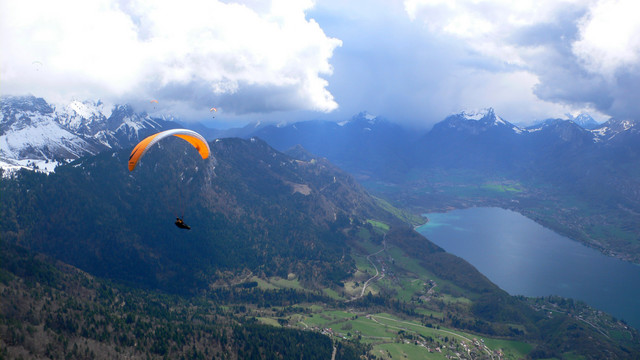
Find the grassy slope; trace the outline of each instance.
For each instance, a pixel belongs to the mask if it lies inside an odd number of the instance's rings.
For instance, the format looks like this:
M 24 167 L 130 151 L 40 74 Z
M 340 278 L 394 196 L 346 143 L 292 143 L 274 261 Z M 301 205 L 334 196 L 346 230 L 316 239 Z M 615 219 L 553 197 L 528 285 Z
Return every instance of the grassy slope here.
M 499 351 L 505 359 L 522 358 L 536 348 L 537 354 L 567 354 L 581 351 L 568 344 L 554 344 L 558 350 L 546 351 L 550 346 L 547 342 L 556 341 L 553 336 L 540 336 L 558 326 L 557 320 L 576 323 L 564 314 L 550 323 L 539 314 L 521 300 L 506 295 L 474 270 L 469 268 L 469 279 L 461 277 L 458 272 L 450 269 L 468 266 L 456 258 L 441 252 L 432 253 L 426 261 L 418 261 L 393 242 L 391 230 L 386 237 L 387 251 L 377 235 L 389 228 L 383 222 L 373 220 L 368 222 L 372 226 L 361 231 L 360 240 L 354 247 L 359 253 L 354 255 L 358 269 L 353 278 L 346 281 L 343 289 L 331 292 L 333 298 L 338 300 L 339 308 L 347 304 L 346 310 L 336 310 L 335 306 L 324 305 L 313 310 L 311 314 L 290 316 L 286 321 L 301 328 L 330 329 L 333 335 L 339 338 L 357 339 L 373 346 L 372 354 L 384 358 L 419 355 L 428 358 L 439 358 L 462 351 L 488 351 L 476 345 L 473 339 L 483 338 L 489 352 Z M 360 294 L 364 281 L 375 275 L 375 268 L 365 255 L 378 254 L 370 257 L 379 271 L 385 266 L 385 277 L 372 281 L 364 293 L 401 300 L 413 306 L 392 314 L 376 313 L 384 308 L 374 305 L 361 305 L 370 295 L 354 302 L 349 300 Z M 455 330 L 456 327 L 469 328 L 469 323 L 481 321 L 486 327 L 477 327 L 475 331 Z M 613 345 L 601 336 L 595 343 L 605 344 L 604 349 Z M 593 335 L 596 330 L 582 327 L 580 330 Z M 502 335 L 493 338 L 488 332 L 503 331 Z M 622 328 L 608 328 L 609 337 Z M 515 329 L 526 334 L 506 334 L 510 329 Z M 270 284 L 279 283 L 282 279 L 272 279 Z M 565 324 L 559 327 L 569 332 Z M 624 343 L 634 343 L 628 338 Z
M 487 339 L 492 350 L 499 350 L 508 358 L 519 358 L 531 351 L 535 347 L 517 339 L 521 338 L 531 339 L 539 336 L 539 348 L 547 348 L 543 343 L 556 341 L 553 336 L 543 335 L 557 327 L 559 319 L 545 319 L 530 307 L 524 306 L 520 299 L 513 298 L 497 288 L 473 268 L 463 270 L 470 265 L 448 254 L 437 251 L 420 253 L 419 239 L 408 239 L 402 236 L 402 240 L 395 245 L 392 238 L 403 231 L 395 230 L 387 232 L 387 249 L 376 255 L 378 269 L 385 265 L 387 276 L 371 285 L 374 293 L 388 294 L 418 306 L 418 314 L 428 314 L 429 318 L 425 323 L 435 326 L 447 325 L 471 329 L 469 320 L 492 325 L 475 327 L 474 333 Z M 608 338 L 617 338 L 617 331 L 625 331 L 626 326 L 606 314 L 602 318 L 606 324 Z M 367 241 L 362 241 L 361 248 L 366 253 L 372 254 L 383 248 L 383 244 L 373 244 Z M 596 328 L 587 328 L 563 315 L 561 321 L 575 322 L 572 328 L 578 328 L 591 333 L 598 333 Z M 371 273 L 371 266 L 368 262 L 356 261 L 359 266 L 364 265 L 361 271 Z M 530 334 L 524 337 L 506 335 L 509 329 Z M 568 354 L 575 350 L 569 346 L 554 344 Z M 387 228 L 372 220 L 376 231 L 383 231 Z M 487 334 L 503 331 L 499 338 L 492 338 Z M 632 341 L 622 341 L 626 346 L 635 347 Z M 599 341 L 607 343 L 607 339 L 600 337 Z M 431 316 L 442 320 L 433 322 Z M 431 284 L 435 285 L 430 293 Z M 632 333 L 638 334 L 632 330 L 626 336 Z M 569 332 L 568 328 L 560 327 Z M 421 321 L 426 321 L 424 315 Z M 627 351 L 623 349 L 621 355 Z

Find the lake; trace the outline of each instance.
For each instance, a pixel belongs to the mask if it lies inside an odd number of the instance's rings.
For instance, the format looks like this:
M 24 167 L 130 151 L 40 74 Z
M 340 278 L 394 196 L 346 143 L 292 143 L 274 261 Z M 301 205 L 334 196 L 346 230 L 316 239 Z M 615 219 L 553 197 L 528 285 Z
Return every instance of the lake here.
M 640 330 L 640 266 L 610 257 L 550 230 L 516 212 L 498 208 L 472 208 L 444 213 L 425 214 L 430 221 L 416 230 L 447 251 L 468 261 L 493 282 L 512 295 L 539 296 L 558 295 L 579 300 L 624 320 L 635 328 Z

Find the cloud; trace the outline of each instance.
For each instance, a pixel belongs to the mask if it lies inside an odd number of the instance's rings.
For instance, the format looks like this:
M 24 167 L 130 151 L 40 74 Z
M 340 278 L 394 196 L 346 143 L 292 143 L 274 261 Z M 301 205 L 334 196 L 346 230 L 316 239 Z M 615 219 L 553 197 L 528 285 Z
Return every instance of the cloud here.
M 344 119 L 364 110 L 391 120 L 419 127 L 428 127 L 452 113 L 467 109 L 492 106 L 503 117 L 515 122 L 529 122 L 575 112 L 575 108 L 566 104 L 542 99 L 536 96 L 533 91 L 540 81 L 537 75 L 526 68 L 526 57 L 512 43 L 513 32 L 504 33 L 487 28 L 485 34 L 471 40 L 473 33 L 466 31 L 454 31 L 447 19 L 448 15 L 468 19 L 472 13 L 458 7 L 450 11 L 448 2 L 437 5 L 436 14 L 431 13 L 431 7 L 422 15 L 424 8 L 417 9 L 413 21 L 405 3 L 370 0 L 365 7 L 343 2 L 326 0 L 318 3 L 310 14 L 320 23 L 327 34 L 338 37 L 343 41 L 343 46 L 336 50 L 332 59 L 334 73 L 328 88 L 340 103 L 340 108 L 327 116 L 337 119 Z M 480 22 L 496 23 L 495 15 L 491 15 Z M 493 41 L 488 34 L 495 32 L 501 41 Z M 419 16 L 426 16 L 438 25 L 428 22 Z M 529 41 L 535 41 L 529 33 Z
M 0 55 L 0 72 L 3 93 L 30 93 L 56 101 L 65 101 L 71 98 L 87 98 L 144 103 L 151 99 L 207 111 L 213 103 L 229 114 L 295 110 L 333 111 L 339 105 L 328 90 L 326 77 L 332 74 L 331 58 L 334 50 L 341 45 L 341 41 L 327 36 L 315 21 L 304 15 L 313 5 L 312 1 L 280 0 L 238 3 L 209 0 L 143 0 L 127 1 L 105 0 L 64 0 L 60 1 L 6 0 L 0 4 L 0 32 L 2 48 Z
M 519 29 L 554 20 L 556 14 L 565 8 L 571 6 L 576 1 L 536 0 L 508 1 L 504 0 L 480 0 L 476 1 L 460 0 L 445 1 L 441 0 L 406 0 L 404 4 L 408 15 L 412 20 L 424 22 L 431 32 L 449 35 L 465 40 L 468 45 L 480 54 L 500 59 L 511 64 L 525 64 L 519 53 L 517 46 L 509 41 L 511 34 Z
M 496 79 L 504 78 L 501 72 L 528 73 L 526 84 L 530 85 L 531 94 L 538 98 L 536 102 L 523 98 L 529 105 L 536 103 L 546 108 L 550 115 L 560 113 L 562 109 L 589 110 L 596 113 L 596 117 L 602 118 L 606 115 L 625 118 L 640 118 L 640 107 L 630 94 L 640 91 L 640 82 L 635 81 L 640 77 L 640 23 L 636 14 L 640 13 L 640 3 L 632 0 L 615 0 L 559 1 L 541 0 L 516 2 L 495 0 L 473 1 L 407 0 L 404 4 L 408 16 L 415 21 L 422 22 L 432 33 L 454 37 L 482 56 L 507 65 L 494 71 Z M 475 64 L 469 64 L 470 68 L 479 67 Z M 514 85 L 503 84 L 508 88 Z
M 633 0 L 622 0 L 620 1 L 603 1 L 598 3 L 590 10 L 588 15 L 581 19 L 578 25 L 580 32 L 580 39 L 572 44 L 572 50 L 582 62 L 585 68 L 592 72 L 611 77 L 621 68 L 632 67 L 637 68 L 640 61 L 640 21 L 638 17 L 640 10 L 640 3 Z
M 30 93 L 58 103 L 72 98 L 134 103 L 149 110 L 149 99 L 159 99 L 157 112 L 185 119 L 206 119 L 211 105 L 221 109 L 215 119 L 243 122 L 256 120 L 279 121 L 311 119 L 344 120 L 363 110 L 415 126 L 428 126 L 454 112 L 470 108 L 493 106 L 504 119 L 521 123 L 588 111 L 600 121 L 609 117 L 640 118 L 640 103 L 634 97 L 640 90 L 640 21 L 633 16 L 639 12 L 635 0 L 407 0 L 403 2 L 383 0 L 350 1 L 334 0 L 247 0 L 243 1 L 199 0 L 170 1 L 166 0 L 63 0 L 59 1 L 5 0 L 0 2 L 0 92 L 13 94 Z

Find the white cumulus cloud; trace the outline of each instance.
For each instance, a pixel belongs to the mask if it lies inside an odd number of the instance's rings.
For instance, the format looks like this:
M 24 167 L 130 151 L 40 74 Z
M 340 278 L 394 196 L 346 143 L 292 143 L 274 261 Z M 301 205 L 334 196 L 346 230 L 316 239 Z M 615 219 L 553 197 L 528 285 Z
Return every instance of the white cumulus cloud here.
M 424 22 L 433 31 L 455 36 L 466 40 L 470 46 L 480 53 L 489 56 L 495 57 L 514 64 L 526 64 L 519 53 L 526 50 L 517 48 L 510 40 L 513 33 L 524 28 L 557 21 L 557 14 L 568 7 L 585 7 L 596 0 L 522 0 L 516 1 L 500 0 L 405 0 L 405 10 L 411 19 Z
M 529 91 L 550 108 L 554 103 L 557 110 L 572 108 L 572 112 L 583 109 L 599 112 L 598 117 L 606 115 L 616 117 L 640 117 L 640 106 L 628 95 L 639 91 L 640 85 L 636 80 L 640 77 L 640 14 L 640 3 L 635 0 L 525 0 L 519 1 L 499 0 L 405 0 L 404 7 L 409 19 L 422 23 L 434 34 L 451 37 L 487 60 L 504 66 L 494 68 L 496 82 L 505 77 L 498 73 L 508 72 L 517 73 L 528 72 L 527 81 L 520 82 L 520 86 L 529 86 Z M 505 86 L 515 88 L 515 84 Z
M 573 44 L 573 52 L 584 61 L 585 67 L 594 72 L 600 73 L 606 76 L 610 76 L 620 68 L 629 66 L 637 67 L 640 61 L 640 2 L 632 0 L 599 1 L 581 21 L 579 25 L 580 33 L 580 39 Z
M 324 78 L 333 72 L 330 60 L 335 48 L 341 46 L 341 41 L 327 36 L 315 21 L 306 17 L 306 12 L 315 5 L 310 1 L 285 0 L 236 2 L 209 0 L 135 0 L 129 1 L 107 0 L 63 0 L 59 1 L 33 0 L 5 0 L 0 3 L 0 92 L 12 94 L 29 93 L 55 101 L 64 101 L 74 98 L 103 99 L 115 101 L 139 102 L 157 99 L 164 104 L 175 104 L 176 108 L 207 109 L 213 104 L 230 114 L 292 110 L 332 111 L 339 106 L 327 89 L 328 81 Z

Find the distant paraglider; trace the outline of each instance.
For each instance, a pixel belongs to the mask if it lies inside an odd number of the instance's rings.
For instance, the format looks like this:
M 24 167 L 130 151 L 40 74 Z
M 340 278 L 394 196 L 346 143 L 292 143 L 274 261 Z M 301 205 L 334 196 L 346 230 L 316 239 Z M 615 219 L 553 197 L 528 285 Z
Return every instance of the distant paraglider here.
M 33 60 L 32 65 L 36 71 L 40 71 L 41 67 L 42 69 L 43 63 L 39 61 L 34 61 Z
M 211 112 L 215 114 L 217 111 L 218 110 L 214 107 L 212 107 L 211 109 L 210 107 L 210 112 Z M 212 117 L 215 118 L 215 115 Z

